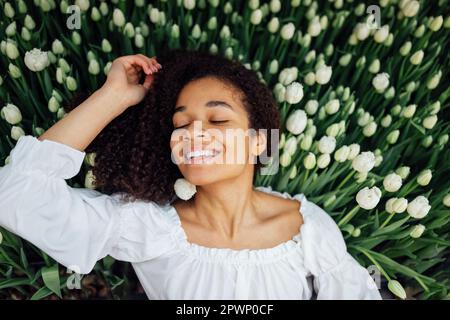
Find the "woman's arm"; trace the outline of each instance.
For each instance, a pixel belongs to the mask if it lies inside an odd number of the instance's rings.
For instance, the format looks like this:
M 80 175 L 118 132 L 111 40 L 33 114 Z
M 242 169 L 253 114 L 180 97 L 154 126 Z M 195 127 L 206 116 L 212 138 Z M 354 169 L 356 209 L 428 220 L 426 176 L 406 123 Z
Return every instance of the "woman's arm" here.
M 92 94 L 91 96 L 51 127 L 38 138 L 40 140 L 51 140 L 65 144 L 80 151 L 84 151 L 86 148 L 105 127 L 116 117 L 129 107 L 138 103 L 142 100 L 149 89 L 153 80 L 153 73 L 157 71 L 161 67 L 154 58 L 150 58 L 140 54 L 135 55 L 123 56 L 114 60 L 105 82 L 103 86 Z M 143 84 L 139 84 L 139 80 L 142 70 L 147 75 Z

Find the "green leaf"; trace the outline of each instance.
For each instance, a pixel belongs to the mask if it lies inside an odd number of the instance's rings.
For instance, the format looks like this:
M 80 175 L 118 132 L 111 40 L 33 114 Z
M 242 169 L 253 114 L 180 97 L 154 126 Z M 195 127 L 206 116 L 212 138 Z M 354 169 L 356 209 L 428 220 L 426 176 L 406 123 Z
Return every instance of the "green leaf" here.
M 52 294 L 54 292 L 48 288 L 44 286 L 45 287 L 41 287 L 38 291 L 36 291 L 30 299 L 31 300 L 39 300 L 44 298 Z
M 53 292 L 59 296 L 61 299 L 61 291 L 59 273 L 58 264 L 54 264 L 53 266 L 47 267 L 43 267 L 41 270 L 42 274 L 42 278 L 47 288 L 48 288 Z

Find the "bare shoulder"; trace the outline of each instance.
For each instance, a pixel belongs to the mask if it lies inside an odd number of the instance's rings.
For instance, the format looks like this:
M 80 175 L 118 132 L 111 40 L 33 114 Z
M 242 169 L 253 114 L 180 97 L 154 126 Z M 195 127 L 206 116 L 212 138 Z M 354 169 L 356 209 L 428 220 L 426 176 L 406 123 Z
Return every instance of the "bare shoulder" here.
M 294 199 L 283 198 L 276 195 L 269 194 L 256 190 L 261 198 L 260 209 L 261 214 L 264 219 L 283 229 L 290 234 L 296 234 L 303 223 L 303 217 L 301 213 L 301 202 Z

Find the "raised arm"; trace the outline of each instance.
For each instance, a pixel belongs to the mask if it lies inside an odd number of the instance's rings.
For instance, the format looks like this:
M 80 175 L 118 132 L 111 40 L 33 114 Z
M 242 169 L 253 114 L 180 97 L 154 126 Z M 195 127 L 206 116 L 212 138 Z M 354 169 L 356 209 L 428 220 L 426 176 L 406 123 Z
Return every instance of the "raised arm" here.
M 91 271 L 97 261 L 112 252 L 116 257 L 133 260 L 138 259 L 137 254 L 131 255 L 127 252 L 122 253 L 120 246 L 116 246 L 123 230 L 123 219 L 127 215 L 129 206 L 113 196 L 106 195 L 91 189 L 69 187 L 65 180 L 73 177 L 79 172 L 85 156 L 84 150 L 101 130 L 116 116 L 130 106 L 137 104 L 145 95 L 153 79 L 150 72 L 155 70 L 150 61 L 136 54 L 115 59 L 105 85 L 38 138 L 28 135 L 20 137 L 10 156 L 10 162 L 0 169 L 0 226 L 31 242 L 60 263 L 76 272 L 87 273 Z M 143 85 L 138 84 L 139 66 L 149 72 Z
M 51 140 L 65 144 L 82 152 L 111 121 L 129 107 L 137 104 L 142 100 L 152 84 L 153 78 L 153 73 L 158 71 L 162 66 L 153 59 L 141 54 L 136 55 L 123 56 L 114 60 L 105 82 L 101 88 L 94 92 L 91 96 L 56 123 L 38 138 L 40 140 Z M 146 75 L 143 85 L 139 83 L 140 76 L 143 71 Z

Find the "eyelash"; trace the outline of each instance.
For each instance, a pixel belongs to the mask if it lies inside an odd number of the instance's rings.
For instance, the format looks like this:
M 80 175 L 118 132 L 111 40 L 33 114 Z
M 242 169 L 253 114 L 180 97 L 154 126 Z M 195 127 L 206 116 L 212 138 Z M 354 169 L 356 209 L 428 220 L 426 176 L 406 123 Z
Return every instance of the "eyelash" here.
M 215 121 L 211 120 L 212 123 L 224 123 L 228 121 L 229 120 L 225 120 Z M 178 129 L 186 127 L 188 124 L 186 124 L 186 125 L 174 128 L 177 129 Z

